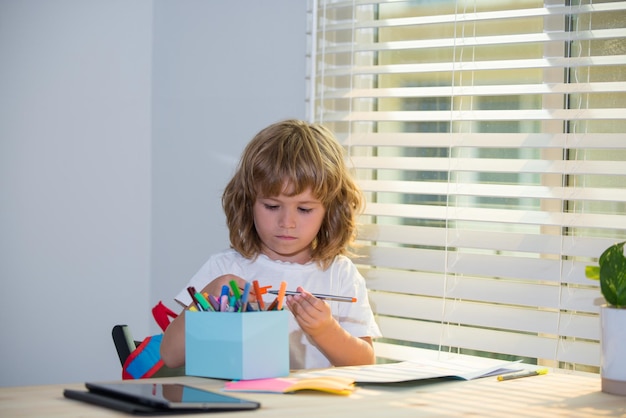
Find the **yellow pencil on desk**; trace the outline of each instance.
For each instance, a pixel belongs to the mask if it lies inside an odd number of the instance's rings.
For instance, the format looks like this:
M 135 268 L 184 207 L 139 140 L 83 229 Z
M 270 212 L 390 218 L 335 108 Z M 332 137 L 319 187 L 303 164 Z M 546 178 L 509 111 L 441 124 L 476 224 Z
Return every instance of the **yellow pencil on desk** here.
M 497 379 L 499 381 L 503 381 L 510 380 L 527 377 L 541 375 L 549 373 L 547 368 L 543 368 L 538 370 L 528 371 L 524 372 L 515 374 L 503 375 L 498 376 Z

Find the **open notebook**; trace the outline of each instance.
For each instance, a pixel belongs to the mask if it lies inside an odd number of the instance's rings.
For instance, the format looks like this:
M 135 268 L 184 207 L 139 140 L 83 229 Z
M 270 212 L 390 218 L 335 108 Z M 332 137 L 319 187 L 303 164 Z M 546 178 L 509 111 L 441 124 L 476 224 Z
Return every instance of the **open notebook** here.
M 383 384 L 416 381 L 446 377 L 467 380 L 499 374 L 510 373 L 521 369 L 519 362 L 502 362 L 486 359 L 484 361 L 455 358 L 457 359 L 442 361 L 426 360 L 418 362 L 414 361 L 407 361 L 395 363 L 360 366 L 336 367 L 334 368 L 296 373 L 288 378 L 278 378 L 232 381 L 225 384 L 224 391 L 279 393 L 293 393 L 306 390 L 312 390 L 344 395 L 350 395 L 355 389 L 355 383 L 372 384 Z
M 441 361 L 433 360 L 405 361 L 396 363 L 359 366 L 338 367 L 316 371 L 307 371 L 295 374 L 296 378 L 337 377 L 349 379 L 357 383 L 395 383 L 447 377 L 465 380 L 470 380 L 478 378 L 517 371 L 523 369 L 519 366 L 520 361 L 509 362 L 470 360 L 462 358 Z

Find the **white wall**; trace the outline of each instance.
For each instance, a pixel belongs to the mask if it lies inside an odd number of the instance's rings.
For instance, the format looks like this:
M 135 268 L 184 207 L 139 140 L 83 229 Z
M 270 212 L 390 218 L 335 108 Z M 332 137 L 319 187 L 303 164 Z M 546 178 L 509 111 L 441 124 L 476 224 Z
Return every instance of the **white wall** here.
M 149 309 L 160 299 L 174 309 L 171 299 L 211 252 L 228 246 L 219 197 L 241 150 L 254 133 L 271 122 L 287 117 L 304 117 L 305 2 L 289 0 L 256 1 L 126 0 L 0 0 L 0 386 L 79 382 L 119 378 L 121 372 L 110 335 L 113 324 L 128 323 L 137 337 L 156 330 Z
M 209 254 L 228 247 L 228 236 L 220 200 L 223 189 L 230 178 L 245 144 L 263 127 L 280 119 L 291 117 L 305 118 L 306 0 L 286 0 L 204 1 L 156 1 L 154 25 L 153 110 L 153 218 L 152 227 L 153 239 L 152 276 L 154 285 L 151 302 L 163 300 L 169 303 L 206 260 Z

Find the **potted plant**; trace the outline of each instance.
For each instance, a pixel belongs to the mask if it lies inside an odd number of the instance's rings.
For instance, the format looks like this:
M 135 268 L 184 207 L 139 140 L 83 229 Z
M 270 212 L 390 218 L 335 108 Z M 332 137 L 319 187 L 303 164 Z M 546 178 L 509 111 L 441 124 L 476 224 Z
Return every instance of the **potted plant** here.
M 600 256 L 598 266 L 587 266 L 585 272 L 588 278 L 600 280 L 600 290 L 606 302 L 600 309 L 601 333 L 600 343 L 601 347 L 601 367 L 602 391 L 604 392 L 626 396 L 626 257 L 624 250 L 626 242 L 621 242 L 608 247 Z

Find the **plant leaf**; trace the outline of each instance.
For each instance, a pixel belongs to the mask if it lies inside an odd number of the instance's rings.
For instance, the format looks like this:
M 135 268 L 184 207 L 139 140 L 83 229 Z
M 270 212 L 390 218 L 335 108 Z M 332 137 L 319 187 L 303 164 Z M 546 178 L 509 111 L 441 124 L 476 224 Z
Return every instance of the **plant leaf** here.
M 598 266 L 586 266 L 585 270 L 585 274 L 587 278 L 594 280 L 599 280 L 600 276 L 600 267 Z
M 624 255 L 624 245 L 626 242 L 621 242 L 610 247 L 600 256 L 599 263 L 599 274 L 601 291 L 608 304 L 619 308 L 626 307 L 626 258 Z

